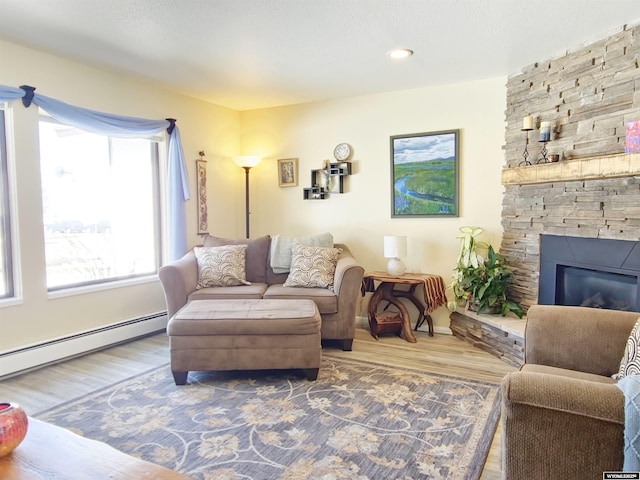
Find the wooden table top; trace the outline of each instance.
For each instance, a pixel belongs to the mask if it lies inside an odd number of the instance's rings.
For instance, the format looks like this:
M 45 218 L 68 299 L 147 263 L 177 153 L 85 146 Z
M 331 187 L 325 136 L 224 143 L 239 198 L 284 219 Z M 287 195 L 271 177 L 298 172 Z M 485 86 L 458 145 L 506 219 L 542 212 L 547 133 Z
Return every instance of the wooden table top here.
M 406 273 L 402 275 L 392 275 L 382 271 L 373 271 L 364 273 L 364 279 L 370 278 L 377 281 L 404 284 L 418 284 L 423 283 L 427 280 L 431 279 L 435 279 L 439 280 L 443 277 L 434 274 L 414 273 Z
M 366 272 L 363 277 L 362 295 L 367 291 L 374 291 L 374 281 L 382 282 L 380 284 L 398 284 L 413 285 L 424 284 L 425 314 L 429 314 L 439 307 L 447 303 L 446 292 L 446 287 L 443 279 L 440 275 L 420 273 L 406 273 L 402 275 L 391 275 L 386 272 L 380 271 L 375 271 L 371 272 Z
M 68 430 L 35 419 L 30 417 L 27 434 L 22 442 L 14 451 L 0 459 L 0 478 L 4 480 L 72 480 L 101 479 L 134 480 L 150 479 L 157 480 L 184 480 L 190 478 L 166 468 L 127 455 L 103 443 L 77 435 Z

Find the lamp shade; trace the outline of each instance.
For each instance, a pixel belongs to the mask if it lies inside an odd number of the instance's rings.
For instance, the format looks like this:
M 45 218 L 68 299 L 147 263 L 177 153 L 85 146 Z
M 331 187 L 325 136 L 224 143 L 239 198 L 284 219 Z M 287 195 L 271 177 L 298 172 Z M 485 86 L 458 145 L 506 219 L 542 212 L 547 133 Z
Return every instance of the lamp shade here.
M 248 155 L 243 156 L 239 156 L 233 157 L 233 161 L 240 167 L 245 168 L 251 168 L 256 166 L 260 162 L 260 158 L 256 156 Z
M 384 258 L 397 258 L 406 257 L 407 253 L 407 236 L 384 236 Z

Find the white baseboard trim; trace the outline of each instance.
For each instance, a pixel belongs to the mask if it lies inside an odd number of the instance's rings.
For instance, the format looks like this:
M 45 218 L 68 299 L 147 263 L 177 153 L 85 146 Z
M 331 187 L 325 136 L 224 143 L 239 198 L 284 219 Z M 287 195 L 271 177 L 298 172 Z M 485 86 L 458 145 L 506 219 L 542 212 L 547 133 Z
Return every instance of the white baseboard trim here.
M 166 312 L 160 312 L 146 316 L 113 324 L 97 329 L 86 331 L 36 344 L 26 346 L 13 350 L 0 352 L 0 378 L 37 367 L 79 355 L 102 348 L 166 329 L 167 321 Z

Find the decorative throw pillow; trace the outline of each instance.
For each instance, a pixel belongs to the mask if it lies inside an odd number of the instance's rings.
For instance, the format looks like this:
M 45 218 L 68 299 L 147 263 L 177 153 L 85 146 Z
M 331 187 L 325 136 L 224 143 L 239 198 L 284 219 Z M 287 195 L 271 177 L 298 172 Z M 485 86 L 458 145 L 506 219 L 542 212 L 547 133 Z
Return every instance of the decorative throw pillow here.
M 314 287 L 333 289 L 334 276 L 337 262 L 339 257 L 343 249 L 311 246 L 306 246 L 295 244 L 292 247 L 292 257 L 290 271 L 288 277 L 283 286 L 288 287 L 305 287 L 309 288 Z
M 245 280 L 245 267 L 246 245 L 229 245 L 217 247 L 194 247 L 194 252 L 196 256 L 198 269 L 198 281 L 196 287 L 198 289 L 209 287 L 234 286 L 251 284 Z
M 267 283 L 267 269 L 269 249 L 271 238 L 267 235 L 253 239 L 228 239 L 228 238 L 205 235 L 203 243 L 203 247 L 217 247 L 229 245 L 238 245 L 242 244 L 247 246 L 245 257 L 245 272 L 247 281 L 259 283 Z
M 620 364 L 619 372 L 611 377 L 615 379 L 621 379 L 628 375 L 636 375 L 640 374 L 640 318 L 638 318 L 632 330 L 628 339 L 623 357 Z

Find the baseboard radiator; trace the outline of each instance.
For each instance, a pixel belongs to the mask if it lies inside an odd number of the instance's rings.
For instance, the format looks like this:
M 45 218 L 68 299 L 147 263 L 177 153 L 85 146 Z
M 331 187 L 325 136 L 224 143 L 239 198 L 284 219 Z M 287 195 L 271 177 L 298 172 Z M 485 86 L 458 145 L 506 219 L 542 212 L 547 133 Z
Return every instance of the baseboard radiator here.
M 102 327 L 11 350 L 0 352 L 0 380 L 4 377 L 87 353 L 166 329 L 167 321 L 166 311 L 153 314 L 112 324 Z

